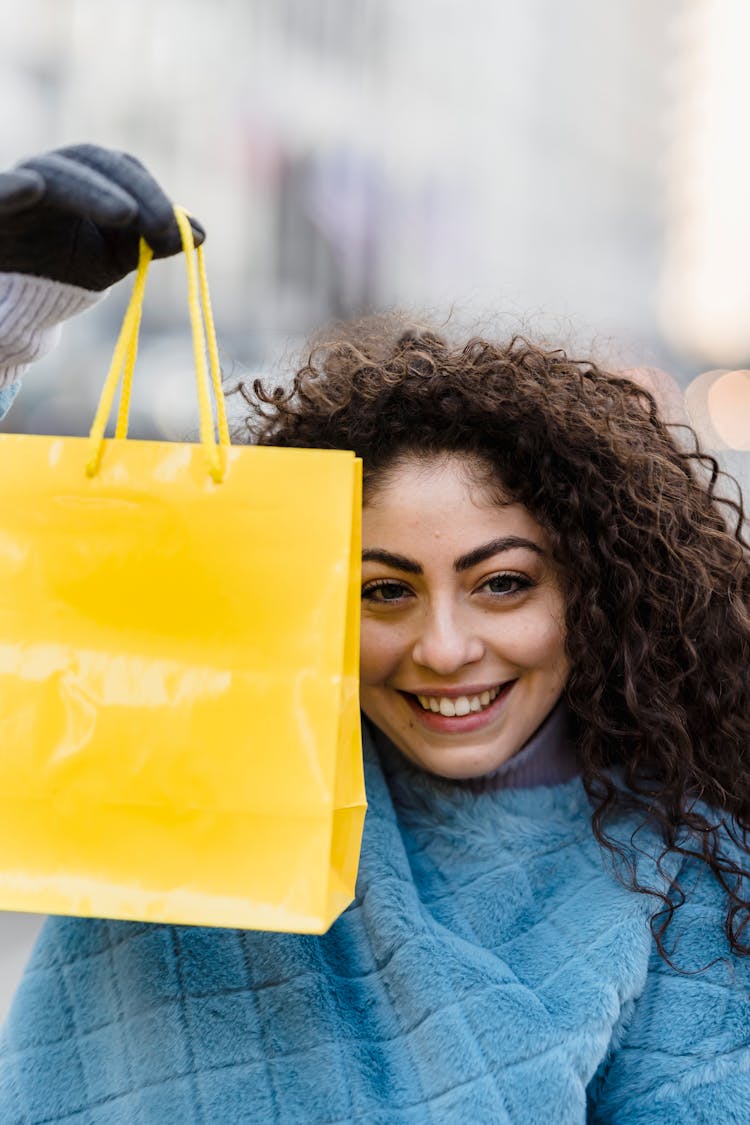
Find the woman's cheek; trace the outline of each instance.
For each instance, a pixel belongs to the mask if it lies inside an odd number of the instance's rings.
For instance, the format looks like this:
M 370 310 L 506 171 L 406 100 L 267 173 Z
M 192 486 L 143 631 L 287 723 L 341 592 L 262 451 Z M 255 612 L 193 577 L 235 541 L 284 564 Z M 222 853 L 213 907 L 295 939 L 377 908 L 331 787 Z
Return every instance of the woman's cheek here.
M 383 679 L 386 674 L 390 660 L 390 646 L 388 642 L 388 636 L 382 626 L 364 617 L 361 623 L 360 648 L 360 678 L 363 683 L 368 684 L 376 683 Z
M 565 650 L 564 608 L 556 602 L 545 609 L 544 613 L 539 613 L 538 609 L 523 622 L 519 620 L 514 635 L 507 636 L 506 655 L 520 666 L 528 668 L 563 667 L 567 670 L 567 659 Z
M 374 685 L 384 684 L 392 677 L 399 674 L 409 661 L 414 643 L 414 628 L 404 621 L 382 620 L 363 613 L 360 634 L 360 678 L 363 684 Z

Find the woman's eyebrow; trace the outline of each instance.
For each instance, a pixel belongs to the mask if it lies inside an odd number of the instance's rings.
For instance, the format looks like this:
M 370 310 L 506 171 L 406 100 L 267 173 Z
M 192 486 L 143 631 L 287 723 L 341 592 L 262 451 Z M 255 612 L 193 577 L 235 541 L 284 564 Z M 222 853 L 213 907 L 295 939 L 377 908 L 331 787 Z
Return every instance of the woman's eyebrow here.
M 419 575 L 423 573 L 423 569 L 420 564 L 406 557 L 395 554 L 382 549 L 373 548 L 362 551 L 362 562 L 369 561 L 378 562 L 387 566 L 409 573 Z
M 537 543 L 524 537 L 514 536 L 507 536 L 494 539 L 457 558 L 454 563 L 454 568 L 458 573 L 471 568 L 501 552 L 521 548 L 529 550 L 543 556 L 545 552 Z
M 507 536 L 494 539 L 457 558 L 454 563 L 454 568 L 458 573 L 467 570 L 500 552 L 521 548 L 533 551 L 539 555 L 545 555 L 543 549 L 534 541 L 518 536 Z M 404 572 L 419 575 L 423 573 L 422 565 L 407 557 L 392 553 L 383 549 L 371 548 L 362 551 L 362 561 L 376 562 Z

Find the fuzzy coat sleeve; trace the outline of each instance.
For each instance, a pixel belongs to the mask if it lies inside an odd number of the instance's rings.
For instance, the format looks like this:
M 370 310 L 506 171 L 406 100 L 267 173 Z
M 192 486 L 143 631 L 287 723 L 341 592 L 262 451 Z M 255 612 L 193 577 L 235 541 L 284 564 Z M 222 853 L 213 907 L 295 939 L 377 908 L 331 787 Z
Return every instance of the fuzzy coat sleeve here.
M 624 1008 L 611 1039 L 610 1049 L 588 1090 L 588 1122 L 602 1125 L 746 1125 L 750 1120 L 750 958 L 730 956 L 729 941 L 716 942 L 724 930 L 729 898 L 708 867 L 688 859 L 679 876 L 687 899 L 676 911 L 663 942 L 674 968 L 664 961 L 654 945 L 643 995 Z M 747 861 L 732 844 L 725 843 L 725 851 L 746 869 Z M 708 951 L 716 955 L 710 965 Z
M 28 365 L 51 350 L 58 340 L 61 322 L 97 303 L 101 295 L 67 284 L 33 276 L 16 274 L 0 274 L 0 418 L 6 414 L 18 391 L 23 373 Z

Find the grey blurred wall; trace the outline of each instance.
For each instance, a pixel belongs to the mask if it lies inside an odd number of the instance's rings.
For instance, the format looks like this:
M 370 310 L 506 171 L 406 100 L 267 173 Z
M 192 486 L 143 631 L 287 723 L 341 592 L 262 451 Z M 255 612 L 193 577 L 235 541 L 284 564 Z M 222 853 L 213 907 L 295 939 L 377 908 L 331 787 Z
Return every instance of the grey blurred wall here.
M 140 156 L 178 199 L 202 217 L 209 231 L 207 254 L 228 379 L 270 368 L 286 373 L 305 334 L 330 318 L 395 307 L 500 333 L 518 325 L 613 356 L 617 362 L 672 363 L 658 328 L 657 299 L 664 227 L 664 150 L 677 5 L 672 2 L 512 0 L 317 0 L 132 0 L 126 5 L 100 0 L 32 0 L 7 10 L 0 56 L 2 78 L 0 158 L 5 164 L 36 150 L 88 138 Z M 12 416 L 14 428 L 85 430 L 125 298 L 121 292 L 69 328 L 61 349 L 39 366 Z M 181 268 L 161 264 L 149 288 L 142 365 L 143 397 L 135 399 L 136 432 L 178 434 L 195 419 L 189 384 L 178 381 L 189 365 Z

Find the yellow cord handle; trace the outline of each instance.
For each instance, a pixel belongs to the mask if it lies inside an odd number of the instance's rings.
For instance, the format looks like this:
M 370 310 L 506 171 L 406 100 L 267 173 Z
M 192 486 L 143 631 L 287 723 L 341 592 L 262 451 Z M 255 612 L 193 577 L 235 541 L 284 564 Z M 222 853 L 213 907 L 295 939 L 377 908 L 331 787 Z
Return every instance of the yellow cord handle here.
M 231 444 L 222 389 L 219 356 L 202 246 L 196 249 L 187 212 L 182 207 L 174 207 L 175 217 L 180 231 L 188 279 L 188 301 L 192 332 L 200 422 L 200 436 L 210 475 L 217 483 L 222 480 L 226 469 L 226 448 Z M 101 461 L 104 445 L 104 434 L 118 385 L 123 380 L 115 433 L 115 438 L 127 438 L 127 432 L 133 372 L 137 355 L 138 340 L 148 267 L 153 257 L 150 247 L 141 238 L 138 264 L 133 289 L 89 436 L 89 453 L 86 465 L 87 476 L 95 476 Z M 209 370 L 216 408 L 218 443 L 215 434 L 209 382 Z M 209 365 L 205 364 L 208 345 Z

